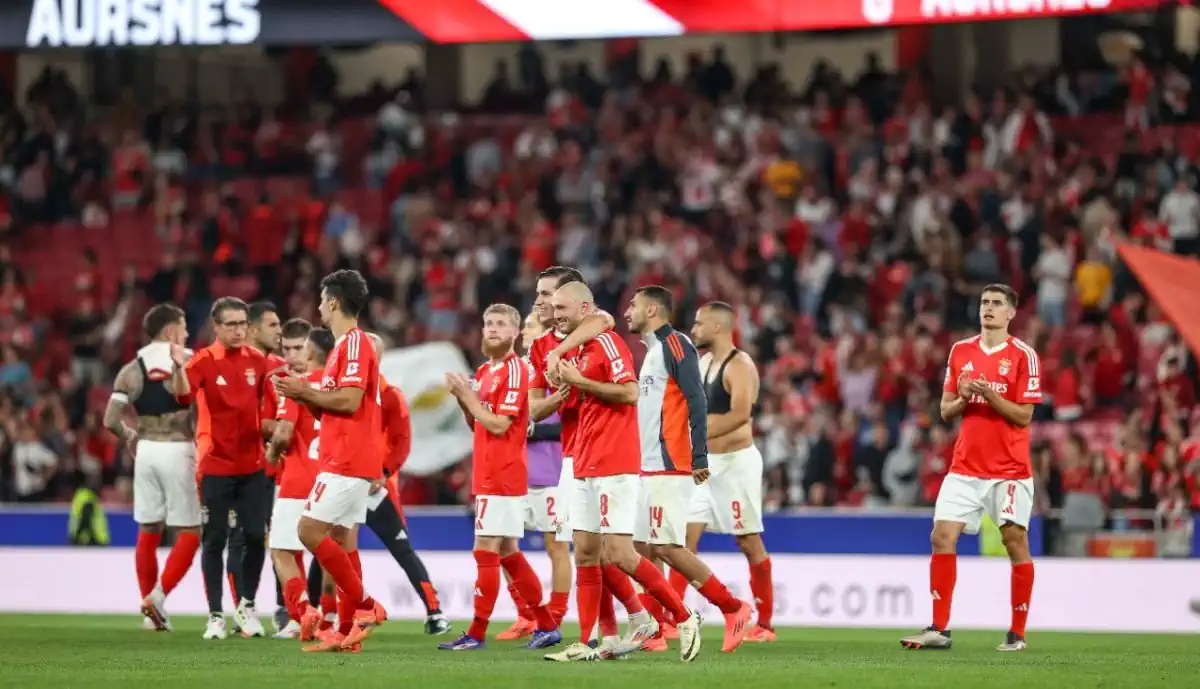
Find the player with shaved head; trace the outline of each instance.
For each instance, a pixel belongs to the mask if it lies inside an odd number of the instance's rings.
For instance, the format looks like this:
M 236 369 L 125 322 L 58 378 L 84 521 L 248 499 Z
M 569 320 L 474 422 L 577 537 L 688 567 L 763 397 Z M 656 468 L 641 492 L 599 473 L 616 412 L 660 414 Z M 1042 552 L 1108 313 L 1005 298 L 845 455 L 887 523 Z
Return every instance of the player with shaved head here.
M 687 548 L 695 553 L 704 530 L 733 535 L 749 564 L 751 589 L 757 609 L 757 625 L 746 634 L 746 642 L 771 642 L 776 638 L 772 625 L 773 589 L 770 559 L 763 542 L 762 497 L 763 459 L 754 443 L 752 411 L 759 393 L 759 376 L 754 360 L 734 345 L 735 315 L 732 306 L 723 302 L 710 302 L 698 310 L 691 334 L 696 347 L 709 350 L 700 361 L 707 404 L 707 436 L 710 479 L 694 489 L 688 518 Z M 672 587 L 679 593 L 689 585 L 685 577 L 672 571 Z
M 604 583 L 631 613 L 631 625 L 626 635 L 610 652 L 615 658 L 637 650 L 658 632 L 658 623 L 644 609 L 626 574 L 631 576 L 678 620 L 682 659 L 686 662 L 696 658 L 701 646 L 699 616 L 685 608 L 679 596 L 670 587 L 659 569 L 635 550 L 633 540 L 638 502 L 638 480 L 642 463 L 637 410 L 639 387 L 629 346 L 613 332 L 604 332 L 558 363 L 557 376 L 578 400 L 578 425 L 574 442 L 574 495 L 571 501 L 571 523 L 574 530 L 577 599 L 582 639 L 563 651 L 546 656 L 549 660 L 568 662 L 596 660 L 602 654 L 588 645 L 598 617 Z M 570 282 L 557 289 L 551 301 L 558 330 L 570 336 L 582 322 L 596 311 L 592 293 L 584 283 Z

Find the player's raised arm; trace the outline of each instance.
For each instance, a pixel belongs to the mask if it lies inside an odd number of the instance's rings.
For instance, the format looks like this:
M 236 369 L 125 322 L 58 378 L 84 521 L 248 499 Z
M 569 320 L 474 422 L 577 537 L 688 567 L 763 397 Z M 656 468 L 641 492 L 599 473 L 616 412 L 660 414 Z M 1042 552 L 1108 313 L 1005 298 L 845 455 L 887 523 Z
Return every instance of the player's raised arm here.
M 207 356 L 193 356 L 188 358 L 187 350 L 177 345 L 171 345 L 171 357 L 174 364 L 174 369 L 171 379 L 171 391 L 182 404 L 190 404 L 193 391 L 198 390 L 203 387 L 205 377 Z
M 707 402 L 703 387 L 699 364 L 699 356 L 694 346 L 676 333 L 672 332 L 662 343 L 664 350 L 667 372 L 671 379 L 675 381 L 683 395 L 688 412 L 692 452 L 692 464 L 693 470 L 708 468 L 707 449 Z
M 139 397 L 144 383 L 144 377 L 136 359 L 127 364 L 119 371 L 114 383 L 114 390 L 108 401 L 104 414 L 103 421 L 104 427 L 128 443 L 136 442 L 137 432 L 123 422 L 124 409 Z
M 725 367 L 724 384 L 730 395 L 730 411 L 722 414 L 711 414 L 707 415 L 708 437 L 717 438 L 733 432 L 751 422 L 752 412 L 759 390 L 759 374 L 753 362 L 744 353 L 739 353 Z
M 615 321 L 611 315 L 602 310 L 586 316 L 572 332 L 550 352 L 550 358 L 556 360 L 566 353 L 577 347 L 582 346 L 604 333 L 615 328 Z

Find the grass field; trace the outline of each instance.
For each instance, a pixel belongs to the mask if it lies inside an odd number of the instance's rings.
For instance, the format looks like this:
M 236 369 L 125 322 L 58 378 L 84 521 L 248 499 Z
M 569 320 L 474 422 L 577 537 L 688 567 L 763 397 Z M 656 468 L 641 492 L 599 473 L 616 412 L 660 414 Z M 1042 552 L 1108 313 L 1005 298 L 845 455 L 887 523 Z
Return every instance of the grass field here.
M 569 665 L 550 663 L 512 643 L 491 642 L 486 651 L 454 654 L 435 650 L 435 640 L 422 634 L 418 622 L 395 622 L 379 630 L 360 655 L 303 655 L 294 642 L 235 638 L 220 642 L 202 642 L 203 619 L 199 617 L 174 619 L 175 633 L 144 632 L 136 617 L 0 615 L 0 686 L 55 689 L 146 686 L 147 682 L 170 689 L 189 687 L 329 687 L 351 689 L 366 687 L 460 689 L 620 687 L 615 682 L 629 682 L 631 687 L 704 689 L 750 687 L 847 687 L 854 689 L 949 686 L 1047 689 L 1195 686 L 1200 672 L 1200 637 L 1180 635 L 1031 634 L 1029 651 L 1003 655 L 992 650 L 1001 639 L 1001 632 L 955 632 L 955 648 L 948 652 L 913 652 L 900 649 L 897 637 L 910 630 L 780 629 L 777 644 L 747 645 L 732 655 L 719 653 L 720 627 L 707 627 L 704 651 L 692 665 L 681 664 L 676 653 L 637 655 L 628 661 Z

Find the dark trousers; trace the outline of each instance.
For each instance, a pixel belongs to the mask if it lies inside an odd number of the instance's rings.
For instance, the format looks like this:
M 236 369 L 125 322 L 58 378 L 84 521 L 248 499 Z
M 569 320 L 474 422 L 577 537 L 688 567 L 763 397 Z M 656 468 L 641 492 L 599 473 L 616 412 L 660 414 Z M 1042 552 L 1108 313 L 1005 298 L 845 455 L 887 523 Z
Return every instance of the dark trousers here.
M 231 553 L 231 557 L 240 562 L 240 576 L 237 567 L 232 568 L 236 596 L 252 601 L 258 589 L 266 554 L 266 533 L 272 506 L 274 489 L 272 481 L 261 470 L 252 474 L 231 476 L 205 475 L 200 484 L 203 522 L 201 564 L 210 613 L 219 615 L 222 611 L 222 594 L 225 569 L 223 559 L 232 529 L 242 532 L 243 540 L 240 558 Z
M 414 589 L 422 599 L 429 615 L 440 613 L 440 604 L 426 569 L 419 556 L 412 547 L 404 522 L 391 499 L 384 499 L 377 508 L 368 511 L 366 524 L 376 535 L 389 551 L 395 560 L 404 570 Z

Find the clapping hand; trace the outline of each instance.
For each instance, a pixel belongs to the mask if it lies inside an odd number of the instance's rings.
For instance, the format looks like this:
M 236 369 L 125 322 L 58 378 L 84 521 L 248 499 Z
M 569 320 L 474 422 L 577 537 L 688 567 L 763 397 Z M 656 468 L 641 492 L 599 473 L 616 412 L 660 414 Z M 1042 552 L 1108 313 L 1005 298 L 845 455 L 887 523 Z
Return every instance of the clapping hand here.
M 445 383 L 448 390 L 452 395 L 461 401 L 471 392 L 471 385 L 468 379 L 460 373 L 448 372 L 445 376 Z
M 184 367 L 187 363 L 190 357 L 187 349 L 181 345 L 171 344 L 170 347 L 170 355 L 173 362 L 177 367 Z
M 274 386 L 277 394 L 290 399 L 297 400 L 301 400 L 306 393 L 311 387 L 308 382 L 297 376 L 286 375 L 274 378 Z
M 972 382 L 969 376 L 966 372 L 960 374 L 957 380 L 957 390 L 960 397 L 965 398 L 969 398 L 972 393 L 971 386 Z
M 992 390 L 988 381 L 982 376 L 969 382 L 969 391 L 973 394 L 977 394 L 981 396 L 986 396 Z

